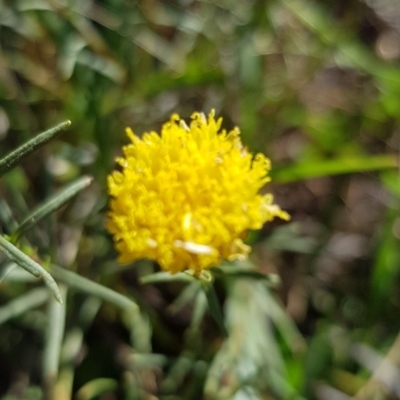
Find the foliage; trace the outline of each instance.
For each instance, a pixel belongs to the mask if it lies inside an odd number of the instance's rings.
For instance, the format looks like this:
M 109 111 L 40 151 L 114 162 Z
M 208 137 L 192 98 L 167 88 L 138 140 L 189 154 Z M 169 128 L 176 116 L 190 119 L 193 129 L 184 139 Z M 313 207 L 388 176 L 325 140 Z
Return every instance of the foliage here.
M 0 0 L 0 399 L 7 399 L 209 399 L 283 399 L 400 398 L 398 369 L 400 365 L 399 312 L 399 215 L 400 49 L 400 7 L 395 0 L 341 1 L 292 0 L 210 1 L 203 0 L 145 1 Z M 243 142 L 253 152 L 264 152 L 272 161 L 271 175 L 276 203 L 291 214 L 291 223 L 275 223 L 246 238 L 253 249 L 250 259 L 215 267 L 212 283 L 184 274 L 159 273 L 157 265 L 145 260 L 121 267 L 104 226 L 107 209 L 106 180 L 124 143 L 124 128 L 131 125 L 136 133 L 155 130 L 175 111 L 186 119 L 195 110 L 214 110 L 223 117 L 227 130 L 239 125 Z M 36 276 L 43 279 L 60 304 Z

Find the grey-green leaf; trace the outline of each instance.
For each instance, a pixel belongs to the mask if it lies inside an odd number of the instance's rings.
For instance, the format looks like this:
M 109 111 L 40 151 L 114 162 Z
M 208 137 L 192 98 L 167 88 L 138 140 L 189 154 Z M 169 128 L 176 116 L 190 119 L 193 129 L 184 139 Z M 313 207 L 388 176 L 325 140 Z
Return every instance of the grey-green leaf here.
M 176 282 L 178 281 L 189 282 L 193 281 L 194 277 L 186 273 L 180 273 L 172 274 L 169 272 L 158 272 L 144 276 L 140 278 L 140 283 L 143 284 L 164 283 L 167 282 Z
M 33 260 L 20 250 L 11 243 L 4 237 L 0 235 L 0 250 L 9 258 L 17 264 L 32 274 L 37 277 L 42 277 L 45 283 L 53 293 L 56 300 L 61 304 L 63 304 L 63 300 L 58 287 L 52 276 L 40 265 Z
M 17 237 L 19 236 L 34 226 L 36 223 L 47 215 L 55 211 L 69 200 L 78 193 L 87 187 L 92 182 L 93 178 L 88 176 L 84 176 L 62 189 L 57 193 L 42 204 L 30 213 L 17 228 L 14 235 Z
M 127 297 L 121 294 L 98 283 L 92 281 L 71 271 L 65 269 L 55 265 L 51 265 L 51 271 L 56 278 L 69 286 L 69 287 L 83 292 L 97 297 L 114 304 L 122 309 L 126 310 L 137 311 L 138 307 L 136 303 Z
M 215 289 L 213 282 L 203 282 L 202 287 L 206 296 L 209 308 L 210 313 L 220 328 L 222 332 L 225 336 L 228 336 L 228 332 L 224 322 L 224 319 L 221 307 Z
M 0 177 L 9 171 L 17 165 L 24 158 L 28 156 L 56 136 L 62 133 L 68 129 L 72 122 L 68 120 L 44 132 L 39 134 L 32 139 L 22 145 L 0 160 Z
M 0 308 L 0 324 L 1 324 L 12 318 L 14 318 L 30 310 L 43 304 L 49 297 L 49 293 L 47 289 L 42 287 L 43 288 L 36 288 L 24 294 L 9 302 Z

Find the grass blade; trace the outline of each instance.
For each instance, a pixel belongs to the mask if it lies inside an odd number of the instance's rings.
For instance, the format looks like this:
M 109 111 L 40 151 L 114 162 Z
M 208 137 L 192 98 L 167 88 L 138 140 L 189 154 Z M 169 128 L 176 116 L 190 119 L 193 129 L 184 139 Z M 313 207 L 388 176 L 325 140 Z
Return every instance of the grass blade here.
M 71 121 L 68 120 L 44 132 L 39 134 L 32 139 L 22 145 L 0 160 L 0 177 L 9 171 L 17 165 L 24 158 L 28 156 L 57 135 L 62 133 L 70 127 Z
M 305 162 L 289 166 L 290 167 L 277 168 L 271 171 L 271 177 L 276 182 L 283 183 L 294 182 L 319 177 L 343 174 L 366 172 L 390 169 L 398 167 L 398 156 L 394 155 L 380 155 L 376 156 L 369 156 L 346 158 L 322 161 Z

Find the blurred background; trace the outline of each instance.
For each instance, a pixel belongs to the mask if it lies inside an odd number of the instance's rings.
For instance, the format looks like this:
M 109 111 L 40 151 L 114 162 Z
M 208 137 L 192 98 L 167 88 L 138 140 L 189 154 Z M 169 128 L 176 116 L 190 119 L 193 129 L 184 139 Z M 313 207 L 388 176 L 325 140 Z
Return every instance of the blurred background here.
M 69 204 L 37 227 L 27 238 L 42 259 L 47 258 L 136 300 L 142 310 L 141 318 L 132 325 L 130 317 L 109 304 L 75 290 L 69 292 L 62 354 L 57 384 L 62 389 L 57 399 L 194 399 L 312 399 L 327 400 L 400 398 L 400 302 L 399 281 L 400 259 L 400 181 L 397 167 L 400 144 L 400 3 L 396 0 L 173 0 L 169 1 L 147 0 L 0 0 L 0 157 L 40 132 L 68 119 L 73 122 L 70 129 L 0 180 L 0 227 L 6 235 L 25 214 L 60 187 L 86 173 L 94 177 L 94 183 Z M 215 284 L 230 336 L 226 338 L 207 310 L 204 294 L 191 284 L 176 281 L 141 284 L 139 279 L 158 268 L 144 261 L 125 267 L 119 266 L 104 224 L 107 207 L 106 178 L 127 139 L 123 130 L 129 125 L 137 135 L 149 130 L 158 131 L 173 111 L 188 119 L 194 110 L 208 113 L 213 107 L 224 120 L 224 128 L 240 127 L 244 144 L 252 151 L 265 153 L 272 161 L 272 183 L 265 188 L 292 217 L 290 223 L 274 222 L 248 238 L 254 249 L 246 267 L 262 274 L 277 274 L 282 282 L 271 288 L 259 276 L 218 276 Z M 48 315 L 43 305 L 0 324 L 0 399 L 46 399 L 42 383 L 41 364 Z M 11 278 L 0 283 L 0 309 L 37 284 Z

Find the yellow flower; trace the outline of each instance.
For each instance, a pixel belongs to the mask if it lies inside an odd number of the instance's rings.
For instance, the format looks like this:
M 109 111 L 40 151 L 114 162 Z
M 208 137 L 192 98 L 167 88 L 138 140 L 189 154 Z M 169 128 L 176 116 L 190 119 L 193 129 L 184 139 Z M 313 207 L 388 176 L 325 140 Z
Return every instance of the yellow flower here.
M 232 260 L 246 256 L 250 249 L 243 241 L 248 230 L 260 229 L 264 223 L 277 216 L 286 220 L 290 217 L 273 202 L 272 194 L 262 195 L 257 192 L 271 179 L 267 176 L 271 162 L 262 154 L 253 155 L 241 144 L 238 127 L 229 132 L 220 129 L 223 118 L 215 119 L 213 110 L 207 118 L 201 113 L 194 113 L 189 127 L 176 113 L 164 124 L 160 135 L 154 132 L 146 133 L 140 139 L 128 127 L 127 134 L 132 143 L 123 147 L 124 157 L 116 160 L 122 171 L 113 171 L 108 178 L 109 193 L 112 197 L 106 226 L 114 239 L 120 262 L 125 263 L 142 258 L 156 260 L 162 269 L 175 273 L 188 270 L 198 276 L 204 269 L 218 265 L 223 259 Z

